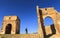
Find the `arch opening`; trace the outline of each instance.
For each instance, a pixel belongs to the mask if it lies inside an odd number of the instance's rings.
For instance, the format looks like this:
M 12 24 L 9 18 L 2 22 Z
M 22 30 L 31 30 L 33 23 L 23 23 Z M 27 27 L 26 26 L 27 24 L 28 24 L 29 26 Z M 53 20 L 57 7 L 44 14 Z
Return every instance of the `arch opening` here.
M 5 29 L 5 34 L 11 34 L 11 30 L 12 26 L 11 24 L 7 24 L 6 28 Z
M 53 35 L 56 34 L 56 31 L 54 26 L 54 22 L 52 18 L 48 16 L 44 19 L 44 26 L 51 26 L 49 28 L 46 28 L 50 30 L 51 29 L 51 31 L 52 33 L 49 33 L 48 35 L 45 36 L 49 37 Z M 50 29 L 49 28 L 50 28 Z
M 53 19 L 51 17 L 47 16 L 44 20 L 44 26 L 47 26 L 55 24 L 54 23 Z

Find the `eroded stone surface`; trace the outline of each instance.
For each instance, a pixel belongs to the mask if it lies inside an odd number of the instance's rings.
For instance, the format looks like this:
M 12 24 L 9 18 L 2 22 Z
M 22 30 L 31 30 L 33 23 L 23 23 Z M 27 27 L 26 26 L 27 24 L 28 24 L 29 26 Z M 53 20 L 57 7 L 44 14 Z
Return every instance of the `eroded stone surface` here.
M 60 13 L 58 13 L 53 7 L 50 7 L 50 8 L 40 8 L 37 6 L 36 8 L 37 8 L 37 15 L 38 15 L 38 34 L 24 34 L 22 35 L 22 34 L 19 34 L 19 31 L 21 31 L 19 30 L 20 29 L 20 21 L 19 18 L 17 16 L 5 16 L 2 24 L 2 28 L 0 34 L 5 34 L 5 35 L 0 35 L 0 38 L 4 37 L 4 38 L 60 38 Z M 51 26 L 44 26 L 44 20 L 46 17 L 49 17 L 53 19 L 54 24 L 52 24 Z M 10 35 L 6 35 L 6 32 L 9 33 L 10 32 Z M 12 27 L 8 26 L 8 24 L 10 25 L 11 24 Z M 9 32 L 6 31 L 6 30 L 9 30 Z M 12 35 L 12 34 L 15 34 L 15 35 Z M 9 27 L 9 28 L 8 27 Z M 8 29 L 7 28 L 8 28 Z M 10 29 L 9 29 L 10 28 Z M 16 34 L 17 34 L 17 35 Z
M 46 35 L 46 37 L 50 37 L 55 34 L 59 34 L 60 32 L 60 23 L 59 25 L 60 21 L 60 13 L 57 12 L 53 7 L 45 8 L 39 8 L 38 6 L 36 7 L 37 9 L 38 21 L 38 27 L 39 25 L 38 30 L 38 35 L 39 33 L 41 37 L 44 38 Z M 55 26 L 44 26 L 44 19 L 47 17 L 49 17 L 53 19 L 54 25 Z
M 20 21 L 18 17 L 19 16 L 4 16 L 4 17 L 1 30 L 0 34 L 19 34 L 20 30 Z

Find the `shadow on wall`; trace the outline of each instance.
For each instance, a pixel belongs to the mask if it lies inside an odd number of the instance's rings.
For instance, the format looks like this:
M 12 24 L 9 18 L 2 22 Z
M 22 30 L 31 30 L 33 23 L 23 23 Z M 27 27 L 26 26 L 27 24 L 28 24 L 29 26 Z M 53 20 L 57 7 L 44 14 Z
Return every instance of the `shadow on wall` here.
M 40 14 L 39 12 L 40 17 L 40 21 L 42 26 L 41 25 L 42 29 L 43 35 L 46 36 L 45 27 L 43 21 L 42 11 L 40 10 L 39 9 Z
M 56 34 L 56 31 L 53 23 L 51 26 L 50 24 L 51 31 L 52 29 L 52 34 L 46 35 L 45 38 L 48 38 L 53 35 Z

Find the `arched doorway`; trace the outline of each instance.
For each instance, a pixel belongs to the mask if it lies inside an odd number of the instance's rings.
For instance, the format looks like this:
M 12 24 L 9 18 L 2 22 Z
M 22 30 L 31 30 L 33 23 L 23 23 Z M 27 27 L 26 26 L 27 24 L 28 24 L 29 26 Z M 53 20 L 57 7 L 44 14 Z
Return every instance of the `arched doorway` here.
M 12 26 L 11 24 L 8 24 L 5 29 L 5 34 L 11 34 L 11 30 Z
M 54 26 L 54 22 L 52 18 L 48 16 L 44 19 L 44 25 L 46 27 L 46 26 L 49 26 L 49 28 L 47 28 L 48 30 L 47 31 L 49 31 L 49 34 L 48 35 L 46 35 L 48 37 L 52 36 L 52 35 L 56 34 L 56 30 Z M 50 33 L 50 29 L 52 33 Z M 47 33 L 46 31 L 45 32 Z M 46 29 L 45 30 L 46 30 Z

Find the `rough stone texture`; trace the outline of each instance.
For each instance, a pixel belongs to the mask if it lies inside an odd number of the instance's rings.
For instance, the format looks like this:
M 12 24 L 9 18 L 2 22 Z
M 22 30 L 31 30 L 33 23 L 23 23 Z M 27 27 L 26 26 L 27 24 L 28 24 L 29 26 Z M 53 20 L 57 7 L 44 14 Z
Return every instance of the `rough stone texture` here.
M 4 35 L 0 35 L 0 38 L 4 37 L 5 38 L 42 38 L 38 36 L 40 35 L 36 34 L 16 34 L 14 35 L 6 34 Z
M 60 38 L 60 34 L 56 34 L 50 37 L 51 38 Z
M 39 33 L 42 38 L 46 37 L 49 37 L 53 35 L 53 34 L 59 34 L 60 32 L 60 27 L 59 29 L 60 25 L 60 13 L 57 12 L 53 7 L 45 8 L 39 8 L 37 5 L 36 9 L 37 9 L 38 21 L 38 35 Z M 44 21 L 43 20 L 47 17 L 49 17 L 53 19 L 54 24 L 55 25 L 50 27 L 50 26 L 45 27 L 44 25 Z M 53 27 L 54 27 L 54 28 L 53 29 Z M 49 31 L 50 31 L 50 32 L 49 33 Z M 56 30 L 56 33 L 55 32 Z M 49 36 L 47 36 L 47 35 L 48 35 Z
M 18 34 L 20 31 L 20 21 L 18 17 L 16 16 L 4 16 L 4 19 L 2 24 L 2 28 L 0 34 L 5 34 L 7 26 L 10 26 L 7 24 L 11 24 L 12 28 L 11 26 L 11 34 Z
M 46 35 L 52 34 L 52 30 L 51 30 L 50 26 L 46 26 L 45 29 Z
M 60 38 L 60 13 L 57 12 L 53 7 L 47 8 L 39 8 L 37 5 L 36 9 L 37 8 L 38 22 L 38 34 L 17 34 L 19 33 L 20 25 L 19 27 L 20 22 L 19 18 L 16 16 L 5 16 L 3 21 L 2 28 L 0 33 L 0 35 L 1 33 L 0 38 Z M 47 17 L 49 17 L 53 19 L 54 22 L 55 23 L 50 26 L 44 26 L 44 19 Z M 6 30 L 7 26 L 6 28 L 7 24 L 12 24 L 11 34 L 5 34 Z M 15 35 L 12 35 L 13 34 Z

